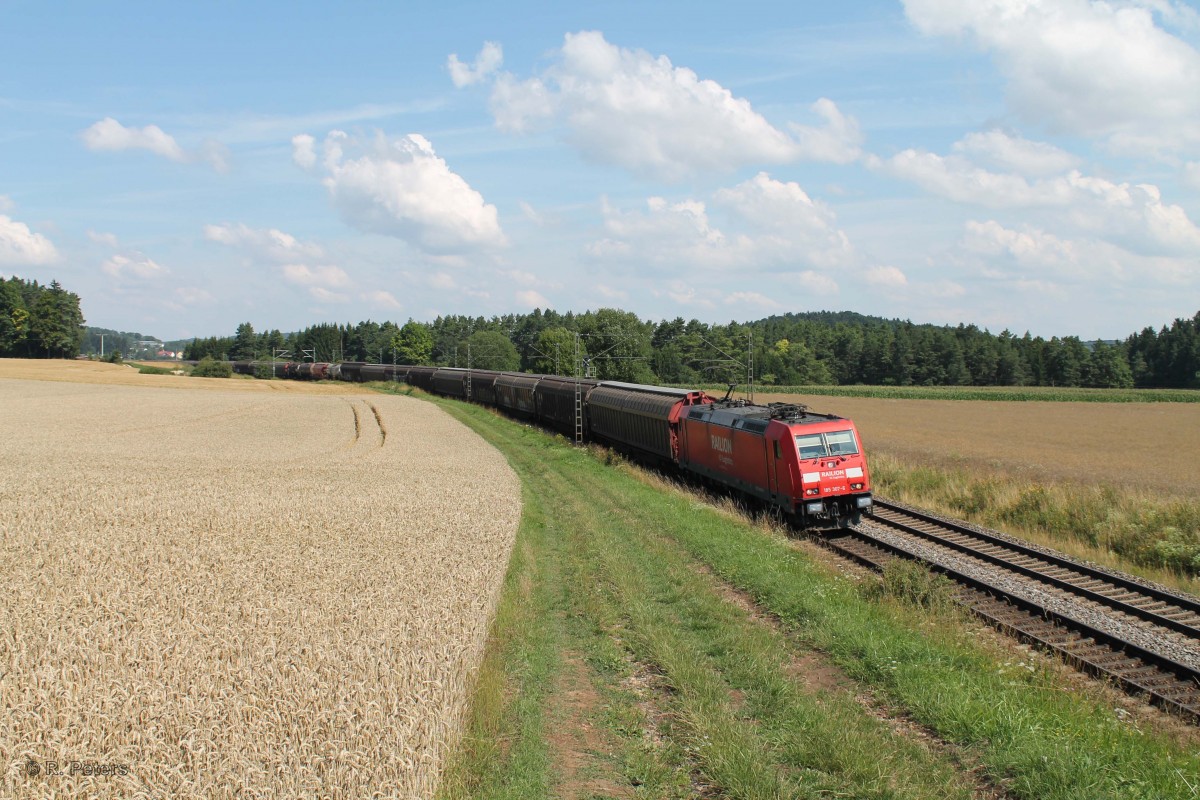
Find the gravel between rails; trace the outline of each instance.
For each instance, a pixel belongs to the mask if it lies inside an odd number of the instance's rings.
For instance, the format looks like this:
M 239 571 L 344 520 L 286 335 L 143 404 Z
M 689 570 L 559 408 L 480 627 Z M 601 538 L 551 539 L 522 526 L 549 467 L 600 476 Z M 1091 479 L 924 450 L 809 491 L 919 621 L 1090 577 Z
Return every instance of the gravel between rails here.
M 885 542 L 898 547 L 924 560 L 987 582 L 1001 590 L 1038 604 L 1056 613 L 1098 629 L 1191 668 L 1200 670 L 1200 641 L 1188 639 L 1172 632 L 1150 627 L 1148 623 L 1115 617 L 1110 610 L 1090 601 L 1067 596 L 1059 592 L 1042 588 L 1030 579 L 1003 570 L 998 567 L 925 541 L 914 540 L 868 518 L 864 518 L 862 527 Z M 967 526 L 1023 544 L 1029 543 L 977 526 Z M 1041 551 L 1061 555 L 1048 548 L 1038 547 Z M 1147 581 L 1139 581 L 1143 584 L 1157 586 Z

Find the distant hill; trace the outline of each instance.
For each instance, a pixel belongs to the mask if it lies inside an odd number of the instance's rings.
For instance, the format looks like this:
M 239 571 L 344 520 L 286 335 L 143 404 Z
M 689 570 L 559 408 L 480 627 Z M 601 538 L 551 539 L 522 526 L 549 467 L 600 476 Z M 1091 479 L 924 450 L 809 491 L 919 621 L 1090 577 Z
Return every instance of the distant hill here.
M 892 326 L 905 323 L 897 318 L 891 320 L 879 317 L 865 315 L 850 311 L 824 311 L 792 312 L 780 315 L 775 315 L 753 322 L 745 323 L 750 326 L 778 323 L 792 323 L 800 321 L 807 321 L 831 326 L 839 324 L 868 326 L 883 325 Z

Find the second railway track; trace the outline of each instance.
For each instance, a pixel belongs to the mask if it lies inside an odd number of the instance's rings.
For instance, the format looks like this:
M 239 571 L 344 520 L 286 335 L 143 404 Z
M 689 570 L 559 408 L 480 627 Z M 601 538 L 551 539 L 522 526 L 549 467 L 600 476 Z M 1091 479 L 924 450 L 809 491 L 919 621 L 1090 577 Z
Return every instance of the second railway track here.
M 962 585 L 956 599 L 1002 630 L 1059 654 L 1069 663 L 1095 676 L 1113 680 L 1128 691 L 1144 695 L 1153 703 L 1200 723 L 1200 602 L 1193 598 L 994 533 L 925 514 L 920 511 L 877 500 L 874 514 L 857 528 L 833 534 L 822 541 L 831 549 L 877 569 L 895 557 L 920 561 Z

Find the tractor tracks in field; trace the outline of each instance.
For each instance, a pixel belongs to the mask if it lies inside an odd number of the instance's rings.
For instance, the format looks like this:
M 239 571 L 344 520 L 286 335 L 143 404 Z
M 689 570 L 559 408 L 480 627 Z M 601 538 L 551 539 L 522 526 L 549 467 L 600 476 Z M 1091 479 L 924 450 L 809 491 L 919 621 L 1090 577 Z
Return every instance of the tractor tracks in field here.
M 373 418 L 378 432 L 378 447 L 382 448 L 386 444 L 387 436 L 387 428 L 379 408 L 369 400 L 342 398 L 350 407 L 353 416 L 354 436 L 349 446 L 355 446 L 360 442 L 364 434 L 364 428 L 369 428 L 369 423 L 364 423 L 364 417 Z M 366 410 L 370 410 L 370 415 L 365 414 Z M 366 408 L 361 410 L 359 403 Z

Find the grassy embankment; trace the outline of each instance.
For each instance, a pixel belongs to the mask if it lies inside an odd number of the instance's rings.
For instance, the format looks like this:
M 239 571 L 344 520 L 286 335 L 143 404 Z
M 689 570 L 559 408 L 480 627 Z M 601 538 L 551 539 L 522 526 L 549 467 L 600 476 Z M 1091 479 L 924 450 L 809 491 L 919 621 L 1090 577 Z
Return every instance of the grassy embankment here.
M 1183 745 L 1117 721 L 1111 709 L 1071 687 L 1057 670 L 1012 663 L 1011 653 L 988 650 L 954 609 L 918 607 L 861 587 L 812 562 L 794 542 L 591 451 L 577 449 L 476 406 L 437 401 L 503 451 L 523 482 L 525 511 L 459 757 L 446 775 L 441 797 L 817 797 L 1192 797 L 1200 760 Z

